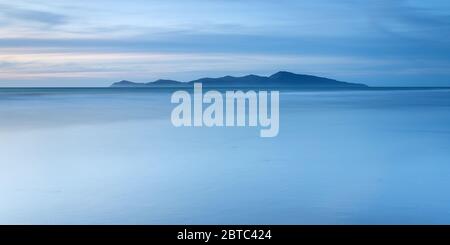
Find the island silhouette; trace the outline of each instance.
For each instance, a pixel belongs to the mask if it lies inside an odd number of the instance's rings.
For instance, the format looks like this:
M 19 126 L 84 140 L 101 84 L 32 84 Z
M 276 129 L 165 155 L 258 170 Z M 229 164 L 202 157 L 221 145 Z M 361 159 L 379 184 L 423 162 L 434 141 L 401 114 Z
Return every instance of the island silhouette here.
M 352 88 L 356 89 L 361 88 L 368 88 L 367 85 L 360 83 L 352 83 L 340 81 L 328 78 L 310 75 L 300 74 L 284 71 L 280 71 L 270 76 L 247 75 L 239 77 L 227 76 L 216 78 L 202 78 L 187 82 L 183 82 L 174 80 L 160 79 L 152 82 L 144 83 L 138 83 L 125 80 L 111 84 L 111 87 L 138 87 L 175 88 L 181 88 L 192 87 L 194 83 L 202 83 L 203 87 L 216 88 L 237 88 L 241 87 L 250 88 L 302 88 L 313 89 L 317 88 L 330 89 Z

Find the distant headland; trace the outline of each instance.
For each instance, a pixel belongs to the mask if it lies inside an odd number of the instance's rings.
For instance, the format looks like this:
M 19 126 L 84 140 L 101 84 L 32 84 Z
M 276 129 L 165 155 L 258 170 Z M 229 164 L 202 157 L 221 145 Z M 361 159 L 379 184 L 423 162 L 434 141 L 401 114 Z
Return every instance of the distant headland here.
M 227 76 L 216 78 L 202 78 L 187 82 L 183 82 L 172 80 L 167 80 L 161 79 L 153 82 L 143 83 L 137 83 L 125 80 L 111 84 L 111 87 L 140 87 L 149 88 L 153 87 L 158 88 L 179 88 L 192 87 L 195 82 L 202 83 L 203 87 L 216 88 L 245 88 L 284 88 L 327 89 L 358 88 L 368 88 L 366 84 L 344 82 L 328 78 L 302 74 L 297 74 L 285 71 L 281 71 L 269 76 L 248 75 L 239 77 Z

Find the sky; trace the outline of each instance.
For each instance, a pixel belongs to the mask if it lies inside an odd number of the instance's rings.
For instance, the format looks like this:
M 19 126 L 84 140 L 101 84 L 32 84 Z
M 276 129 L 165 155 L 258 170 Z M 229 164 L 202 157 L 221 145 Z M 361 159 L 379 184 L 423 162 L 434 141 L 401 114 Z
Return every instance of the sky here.
M 27 86 L 107 86 L 113 82 L 126 79 L 137 82 L 147 82 L 162 78 L 189 81 L 203 77 L 237 76 L 249 74 L 268 75 L 281 70 L 327 77 L 349 82 L 359 82 L 374 86 L 450 86 L 450 0 L 345 0 L 341 1 L 327 0 L 304 1 L 296 0 L 168 0 L 164 1 L 134 0 L 81 0 L 77 1 L 57 0 L 20 0 L 12 1 L 0 0 L 0 86 L 16 87 Z

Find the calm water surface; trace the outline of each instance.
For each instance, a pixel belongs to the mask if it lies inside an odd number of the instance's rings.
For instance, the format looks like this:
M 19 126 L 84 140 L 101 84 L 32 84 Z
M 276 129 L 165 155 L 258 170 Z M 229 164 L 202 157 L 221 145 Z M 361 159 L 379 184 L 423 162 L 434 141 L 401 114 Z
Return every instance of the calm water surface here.
M 259 128 L 174 128 L 169 118 L 173 106 L 170 102 L 171 93 L 163 90 L 133 89 L 0 89 L 0 224 L 270 224 L 426 224 L 450 223 L 450 96 L 450 90 L 382 90 L 376 91 L 282 92 L 280 96 L 280 134 L 274 138 L 259 138 Z

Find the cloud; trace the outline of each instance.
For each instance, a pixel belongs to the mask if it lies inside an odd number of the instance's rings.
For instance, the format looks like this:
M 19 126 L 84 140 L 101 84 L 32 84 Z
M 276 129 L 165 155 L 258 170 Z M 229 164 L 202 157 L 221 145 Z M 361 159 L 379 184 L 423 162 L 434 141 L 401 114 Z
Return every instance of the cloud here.
M 20 22 L 35 23 L 53 26 L 66 24 L 68 19 L 67 16 L 61 14 L 38 10 L 28 9 L 24 8 L 20 8 L 10 5 L 0 4 L 0 10 L 1 8 L 0 16 L 2 16 L 4 20 L 11 22 L 12 20 Z
M 357 82 L 378 81 L 393 82 L 412 79 L 428 82 L 433 74 L 438 75 L 439 81 L 448 81 L 450 66 L 450 17 L 450 4 L 440 8 L 439 1 L 422 1 L 418 0 L 398 1 L 376 0 L 372 1 L 352 0 L 338 2 L 327 0 L 307 1 L 284 0 L 278 1 L 195 1 L 158 1 L 136 0 L 124 1 L 102 0 L 85 2 L 42 0 L 38 5 L 32 1 L 19 0 L 15 2 L 0 4 L 0 53 L 2 57 L 0 80 L 13 77 L 47 78 L 79 76 L 89 80 L 89 76 L 109 80 L 119 76 L 125 79 L 147 79 L 165 77 L 186 80 L 194 76 L 255 73 L 268 73 L 282 69 L 328 76 Z M 155 59 L 154 54 L 165 54 Z
M 371 24 L 375 29 L 383 34 L 393 37 L 402 38 L 411 38 L 429 40 L 449 41 L 450 35 L 450 13 L 448 11 L 438 11 L 437 6 L 432 3 L 427 6 L 421 5 L 422 6 L 413 5 L 410 1 L 401 0 L 397 1 L 381 1 L 366 5 L 367 12 L 371 18 Z

